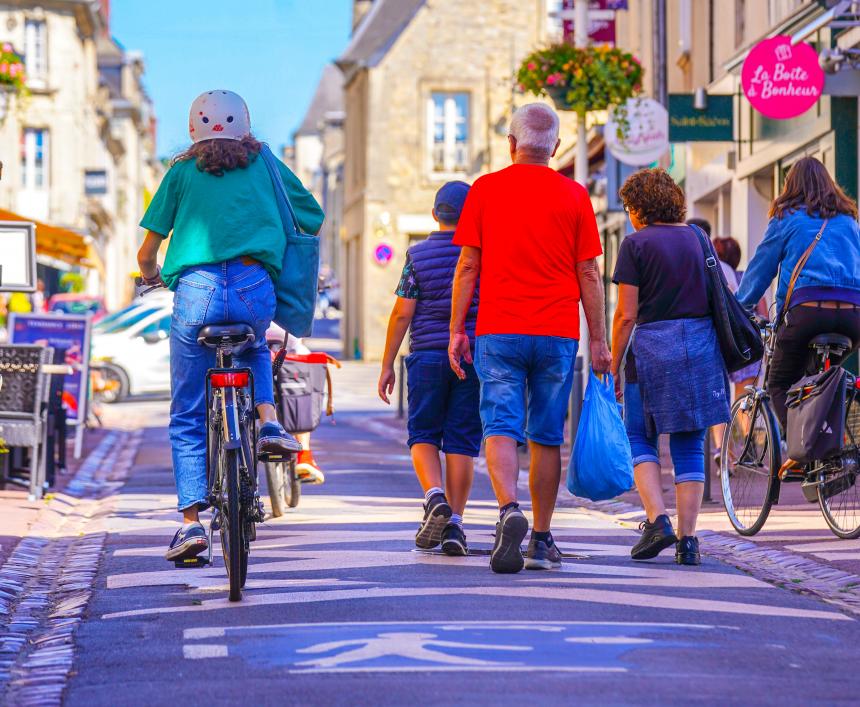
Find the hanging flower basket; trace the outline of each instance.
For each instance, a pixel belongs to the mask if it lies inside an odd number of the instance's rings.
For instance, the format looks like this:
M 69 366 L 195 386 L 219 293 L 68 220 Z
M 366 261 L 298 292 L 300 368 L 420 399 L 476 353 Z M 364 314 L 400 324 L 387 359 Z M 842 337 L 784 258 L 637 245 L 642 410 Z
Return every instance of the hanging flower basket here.
M 560 43 L 534 52 L 525 59 L 519 69 L 516 78 L 520 89 L 538 95 L 548 95 L 559 110 L 573 111 L 583 118 L 587 112 L 607 110 L 612 106 L 623 106 L 628 99 L 640 94 L 642 86 L 643 70 L 640 63 L 631 53 L 604 45 L 579 48 L 567 43 Z
M 11 44 L 5 42 L 0 49 L 0 90 L 4 90 L 19 95 L 26 90 L 25 71 L 23 60 L 14 50 Z

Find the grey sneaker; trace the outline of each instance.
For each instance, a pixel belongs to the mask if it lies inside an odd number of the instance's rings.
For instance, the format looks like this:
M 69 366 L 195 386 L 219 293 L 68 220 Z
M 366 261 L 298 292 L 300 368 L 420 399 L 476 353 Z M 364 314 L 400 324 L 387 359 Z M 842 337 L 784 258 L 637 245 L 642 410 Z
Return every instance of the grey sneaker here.
M 422 549 L 432 549 L 441 543 L 443 532 L 451 517 L 452 511 L 444 494 L 435 494 L 424 505 L 425 513 L 415 539 L 416 546 Z
M 171 561 L 189 559 L 193 558 L 209 549 L 206 531 L 200 522 L 196 522 L 182 526 L 176 533 L 166 554 L 166 560 Z
M 282 425 L 278 422 L 267 422 L 260 425 L 257 442 L 257 457 L 273 456 L 277 457 L 285 456 L 302 451 L 302 445 L 292 435 L 285 431 Z
M 554 542 L 548 545 L 545 541 L 537 540 L 532 534 L 526 554 L 524 565 L 526 569 L 537 570 L 547 570 L 560 568 L 562 564 L 562 556 L 557 546 Z
M 528 521 L 519 508 L 514 507 L 507 511 L 496 526 L 495 542 L 490 561 L 491 569 L 497 573 L 517 573 L 523 569 L 524 563 L 521 548 L 521 544 L 528 530 Z
M 442 536 L 442 550 L 446 555 L 453 556 L 464 556 L 468 554 L 468 548 L 465 534 L 461 526 L 453 523 L 448 523 L 444 529 Z

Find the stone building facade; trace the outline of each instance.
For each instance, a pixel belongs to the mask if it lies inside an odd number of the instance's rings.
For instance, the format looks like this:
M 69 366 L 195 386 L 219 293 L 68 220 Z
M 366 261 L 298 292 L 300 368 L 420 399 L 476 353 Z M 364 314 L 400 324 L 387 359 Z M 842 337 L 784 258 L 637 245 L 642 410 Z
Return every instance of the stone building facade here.
M 162 169 L 155 158 L 155 122 L 152 104 L 143 87 L 143 62 L 141 56 L 124 51 L 109 35 L 110 6 L 108 0 L 94 3 L 88 0 L 8 0 L 0 3 L 0 41 L 7 42 L 25 59 L 28 95 L 10 98 L 0 126 L 0 154 L 4 167 L 0 188 L 0 209 L 68 230 L 70 240 L 77 234 L 85 247 L 78 248 L 71 242 L 39 250 L 40 271 L 52 289 L 60 272 L 73 269 L 87 276 L 89 292 L 103 295 L 111 309 L 126 303 L 132 294 L 132 273 L 136 268 L 135 253 L 141 237 L 137 225 L 147 197 L 156 187 Z M 87 251 L 90 257 L 80 258 L 75 254 Z
M 351 42 L 337 62 L 343 72 L 346 112 L 344 220 L 340 274 L 343 280 L 344 323 L 342 329 L 345 354 L 373 360 L 382 355 L 388 316 L 407 247 L 436 227 L 431 214 L 435 192 L 444 182 L 455 179 L 471 182 L 482 174 L 510 164 L 506 130 L 514 107 L 535 99 L 515 93 L 513 76 L 523 56 L 550 37 L 551 20 L 549 0 L 487 0 L 477 3 L 454 0 L 379 0 L 356 3 L 356 25 Z M 527 208 L 528 204 L 512 204 L 510 208 Z M 572 135 L 569 123 L 562 132 Z

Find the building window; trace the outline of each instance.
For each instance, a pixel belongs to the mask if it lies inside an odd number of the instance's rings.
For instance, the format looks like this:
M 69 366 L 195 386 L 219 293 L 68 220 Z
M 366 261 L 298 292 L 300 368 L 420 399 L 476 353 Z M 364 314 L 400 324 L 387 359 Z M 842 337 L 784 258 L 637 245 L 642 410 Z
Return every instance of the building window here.
M 46 189 L 47 187 L 48 131 L 43 129 L 27 128 L 22 132 L 21 145 L 21 163 L 22 187 L 26 189 Z
M 428 104 L 428 141 L 433 172 L 442 173 L 465 172 L 468 167 L 469 119 L 469 94 L 465 92 L 451 93 L 436 92 L 431 95 Z
M 739 47 L 743 45 L 745 40 L 746 6 L 746 0 L 735 0 L 735 46 Z
M 45 80 L 47 72 L 47 54 L 46 31 L 46 22 L 42 20 L 26 20 L 25 27 L 25 37 L 24 56 L 26 70 L 28 77 L 37 80 Z

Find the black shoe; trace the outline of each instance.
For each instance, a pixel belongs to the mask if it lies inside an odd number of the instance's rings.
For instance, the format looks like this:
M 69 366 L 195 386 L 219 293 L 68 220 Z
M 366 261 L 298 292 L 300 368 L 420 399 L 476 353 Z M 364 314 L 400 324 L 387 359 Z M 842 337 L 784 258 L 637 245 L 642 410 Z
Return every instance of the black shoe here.
M 443 494 L 435 494 L 424 505 L 425 511 L 423 520 L 416 535 L 415 542 L 416 546 L 423 549 L 432 549 L 441 543 L 443 531 L 451 518 L 452 510 Z
M 468 554 L 468 550 L 465 533 L 460 525 L 452 523 L 448 523 L 445 527 L 442 534 L 442 550 L 446 555 L 453 556 L 464 556 Z
M 524 562 L 521 549 L 521 544 L 528 530 L 528 520 L 518 508 L 514 507 L 507 511 L 497 524 L 494 547 L 491 555 L 490 564 L 492 570 L 497 573 L 516 573 L 522 570 L 524 566 Z
M 639 541 L 631 550 L 631 559 L 636 560 L 652 559 L 658 556 L 660 552 L 678 542 L 677 538 L 673 530 L 671 522 L 667 515 L 662 515 L 657 517 L 653 523 L 646 521 L 640 524 L 642 535 Z
M 184 525 L 177 531 L 166 554 L 166 560 L 171 561 L 189 559 L 193 558 L 204 552 L 208 549 L 208 543 L 206 531 L 203 526 L 198 522 Z
M 279 422 L 267 422 L 260 425 L 257 442 L 257 457 L 288 457 L 292 454 L 300 452 L 303 448 L 300 442 L 287 432 Z
M 560 568 L 562 564 L 562 555 L 555 543 L 549 544 L 541 540 L 537 540 L 533 534 L 530 540 L 525 559 L 524 565 L 526 569 L 539 570 L 547 570 Z
M 685 536 L 677 543 L 675 559 L 677 564 L 695 566 L 700 565 L 701 561 L 698 538 L 694 536 Z

